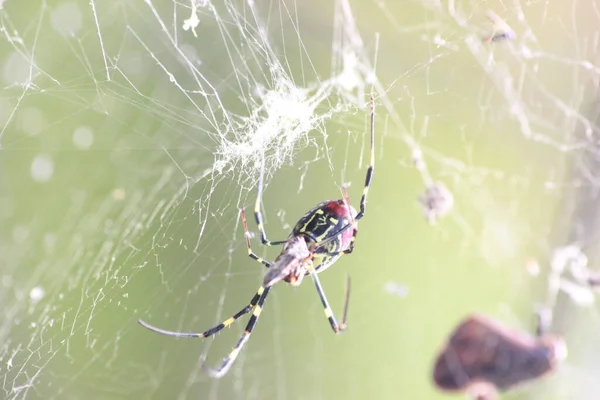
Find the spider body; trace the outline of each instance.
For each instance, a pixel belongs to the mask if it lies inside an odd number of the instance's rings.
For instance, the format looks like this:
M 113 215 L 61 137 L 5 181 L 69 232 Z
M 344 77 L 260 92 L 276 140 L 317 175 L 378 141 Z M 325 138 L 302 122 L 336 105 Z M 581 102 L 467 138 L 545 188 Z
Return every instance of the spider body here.
M 299 219 L 286 240 L 268 241 L 263 225 L 261 211 L 261 203 L 263 184 L 263 176 L 261 171 L 254 213 L 262 244 L 268 246 L 284 245 L 282 251 L 273 262 L 262 259 L 253 252 L 244 209 L 240 209 L 244 229 L 248 256 L 268 268 L 261 285 L 248 304 L 235 314 L 221 323 L 201 333 L 190 333 L 170 331 L 155 327 L 141 320 L 137 321 L 144 327 L 154 332 L 168 336 L 183 337 L 205 338 L 215 334 L 231 324 L 244 315 L 253 312 L 244 331 L 237 343 L 218 369 L 206 368 L 203 355 L 201 359 L 203 368 L 211 377 L 220 378 L 227 373 L 250 336 L 258 320 L 267 297 L 273 285 L 282 280 L 294 286 L 300 285 L 305 275 L 311 276 L 332 331 L 337 334 L 343 332 L 346 326 L 350 289 L 350 280 L 348 276 L 344 311 L 340 325 L 334 316 L 317 275 L 335 263 L 342 255 L 352 253 L 356 236 L 358 232 L 357 222 L 364 216 L 369 188 L 371 184 L 374 167 L 374 103 L 371 97 L 370 163 L 368 167 L 358 213 L 350 206 L 348 196 L 344 187 L 344 199 L 323 201 L 309 210 Z
M 293 229 L 282 251 L 269 268 L 263 280 L 263 287 L 269 287 L 282 280 L 294 286 L 300 285 L 304 276 L 309 275 L 312 268 L 317 273 L 325 270 L 341 257 L 343 251 L 348 249 L 352 240 L 353 231 L 343 228 L 351 224 L 351 220 L 357 215 L 353 207 L 348 207 L 344 199 L 321 202 L 304 214 L 299 220 Z
M 290 237 L 299 236 L 303 236 L 308 245 L 314 247 L 313 263 L 317 272 L 322 272 L 334 263 L 341 255 L 343 251 L 348 249 L 352 241 L 353 231 L 349 229 L 343 230 L 344 227 L 350 225 L 352 220 L 356 217 L 356 212 L 353 207 L 347 206 L 344 199 L 338 200 L 331 200 L 320 203 L 311 209 L 302 216 L 294 228 Z
M 336 243 L 338 250 L 348 246 L 353 233 L 348 230 L 339 233 L 343 228 L 351 222 L 350 220 L 356 216 L 356 211 L 351 207 L 347 206 L 344 199 L 339 200 L 330 200 L 319 203 L 304 214 L 299 220 L 293 229 L 290 237 L 301 235 L 305 236 L 307 240 L 317 243 L 330 239 L 337 235 L 336 240 L 332 240 L 328 243 Z

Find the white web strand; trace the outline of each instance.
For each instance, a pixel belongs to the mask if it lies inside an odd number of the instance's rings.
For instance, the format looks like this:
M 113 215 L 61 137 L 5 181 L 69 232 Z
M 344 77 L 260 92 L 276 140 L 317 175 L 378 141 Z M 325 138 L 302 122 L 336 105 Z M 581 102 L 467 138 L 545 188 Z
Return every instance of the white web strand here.
M 0 264 L 0 375 L 4 399 L 79 397 L 93 389 L 99 396 L 120 398 L 171 397 L 182 398 L 327 398 L 332 391 L 347 399 L 362 398 L 367 387 L 380 380 L 408 388 L 417 379 L 400 363 L 417 364 L 405 346 L 423 342 L 421 328 L 410 327 L 417 315 L 429 315 L 433 333 L 447 328 L 438 308 L 463 298 L 471 308 L 493 304 L 514 306 L 512 300 L 556 307 L 561 294 L 593 316 L 585 334 L 599 327 L 594 290 L 585 285 L 594 266 L 583 244 L 549 238 L 551 232 L 572 230 L 568 220 L 552 224 L 555 206 L 580 188 L 595 188 L 597 171 L 585 164 L 577 177 L 568 174 L 568 160 L 596 140 L 597 123 L 579 107 L 596 100 L 600 71 L 596 58 L 600 16 L 596 2 L 583 14 L 576 3 L 421 1 L 335 1 L 330 7 L 316 2 L 199 1 L 43 2 L 35 7 L 8 0 L 0 3 L 0 27 L 3 92 L 0 98 L 0 144 L 3 170 L 0 205 Z M 141 314 L 175 329 L 203 328 L 222 320 L 253 290 L 264 270 L 245 257 L 238 208 L 253 203 L 257 176 L 264 169 L 266 180 L 281 183 L 285 196 L 273 185 L 266 196 L 276 199 L 265 206 L 268 228 L 289 233 L 299 210 L 336 193 L 347 179 L 353 181 L 351 199 L 362 189 L 368 144 L 368 97 L 372 91 L 377 103 L 377 170 L 368 214 L 362 222 L 357 253 L 322 279 L 333 292 L 345 269 L 360 277 L 351 308 L 352 335 L 334 343 L 324 332 L 320 308 L 309 289 L 275 291 L 254 340 L 232 368 L 232 386 L 208 381 L 196 359 L 202 351 L 217 360 L 243 328 L 243 321 L 213 341 L 169 341 L 150 336 L 131 321 Z M 525 298 L 523 260 L 547 256 L 552 260 L 538 263 L 549 275 L 546 293 Z M 498 31 L 485 6 L 513 30 L 506 40 L 484 40 Z M 405 298 L 385 304 L 376 294 L 385 290 Z M 480 291 L 488 285 L 502 286 L 500 300 Z M 379 354 L 395 357 L 394 349 L 408 358 L 389 360 Z M 435 397 L 424 388 L 413 398 Z M 363 351 L 384 343 L 387 351 Z M 310 362 L 297 366 L 293 357 Z

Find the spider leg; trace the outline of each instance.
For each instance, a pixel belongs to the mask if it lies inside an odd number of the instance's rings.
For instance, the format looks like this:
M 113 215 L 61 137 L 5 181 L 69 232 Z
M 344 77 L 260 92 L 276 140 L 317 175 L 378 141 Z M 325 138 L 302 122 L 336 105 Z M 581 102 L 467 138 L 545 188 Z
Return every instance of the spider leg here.
M 249 304 L 232 316 L 221 323 L 201 333 L 193 333 L 170 331 L 159 328 L 149 324 L 139 318 L 138 323 L 147 329 L 156 333 L 168 336 L 187 338 L 205 338 L 213 335 L 228 326 L 241 317 L 249 312 L 259 303 L 260 299 L 268 289 L 266 289 L 261 286 L 257 292 L 250 301 Z
M 269 268 L 271 265 L 271 263 L 267 261 L 256 255 L 253 251 L 251 247 L 250 238 L 250 234 L 248 230 L 247 221 L 245 215 L 245 211 L 242 207 L 241 212 L 241 218 L 243 223 L 245 234 L 246 244 L 249 257 L 262 264 L 266 267 Z
M 347 326 L 347 318 L 349 306 L 351 283 L 350 276 L 348 275 L 343 315 L 341 324 L 338 323 L 329 304 L 317 274 L 313 266 L 309 266 L 309 273 L 312 277 L 318 294 L 322 304 L 326 318 L 327 318 L 332 329 L 335 334 L 343 333 Z
M 370 132 L 370 163 L 366 174 L 364 187 L 360 202 L 359 211 L 356 216 L 352 220 L 351 225 L 353 230 L 353 234 L 349 245 L 347 249 L 342 252 L 345 254 L 349 254 L 353 252 L 356 238 L 358 231 L 357 222 L 365 216 L 366 208 L 367 198 L 372 181 L 375 164 L 374 139 L 375 129 L 375 107 L 373 98 L 371 95 L 371 114 L 370 123 L 371 127 Z M 346 190 L 344 187 L 344 197 L 348 207 L 350 207 L 348 195 Z
M 353 252 L 358 229 L 357 225 L 358 221 L 364 217 L 366 210 L 367 199 L 370 188 L 372 182 L 375 165 L 375 153 L 374 149 L 375 135 L 375 105 L 373 97 L 371 95 L 370 138 L 370 162 L 367 170 L 363 192 L 360 202 L 359 211 L 355 217 L 353 217 L 351 222 L 330 235 L 332 240 L 349 228 L 353 228 L 353 234 L 347 249 L 342 252 L 345 254 L 349 254 Z M 344 198 L 347 206 L 350 207 L 350 204 L 346 189 L 344 187 Z
M 368 194 L 372 181 L 375 164 L 374 142 L 375 128 L 375 106 L 373 97 L 371 95 L 371 116 L 370 120 L 371 124 L 370 141 L 370 163 L 366 173 L 365 184 L 361 198 L 360 205 L 360 210 L 354 219 L 355 223 L 365 215 L 367 199 Z
M 228 371 L 248 340 L 260 316 L 264 304 L 270 290 L 270 287 L 266 288 L 261 287 L 259 290 L 261 293 L 260 297 L 242 335 L 234 347 L 229 354 L 223 361 L 221 365 L 218 369 L 213 369 L 207 366 L 205 362 L 205 356 L 202 356 L 200 360 L 202 367 L 208 375 L 214 378 L 222 378 Z
M 272 246 L 281 245 L 287 242 L 287 240 L 271 241 L 268 240 L 264 227 L 262 219 L 261 208 L 262 197 L 264 176 L 264 169 L 262 169 L 260 174 L 258 186 L 258 193 L 256 199 L 254 212 L 256 223 L 257 224 L 262 244 L 268 246 Z
M 353 228 L 353 232 L 350 243 L 349 242 L 348 248 L 342 251 L 342 255 L 345 254 L 350 254 L 353 252 L 355 244 L 355 239 L 358 233 L 358 228 L 355 217 L 350 212 L 351 225 Z M 350 209 L 350 205 L 349 196 L 347 190 L 347 189 L 344 185 L 343 190 L 343 194 L 344 200 L 348 208 L 349 209 Z

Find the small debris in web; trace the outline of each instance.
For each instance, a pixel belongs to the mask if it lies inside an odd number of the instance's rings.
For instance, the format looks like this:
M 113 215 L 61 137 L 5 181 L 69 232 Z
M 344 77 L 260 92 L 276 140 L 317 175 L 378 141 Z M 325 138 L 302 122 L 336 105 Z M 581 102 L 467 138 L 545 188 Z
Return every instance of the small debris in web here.
M 587 282 L 591 287 L 596 288 L 600 288 L 600 271 L 595 271 L 589 270 L 588 273 Z
M 554 255 L 551 261 L 551 269 L 554 275 L 554 283 L 561 291 L 569 296 L 573 302 L 581 306 L 590 306 L 594 304 L 595 300 L 595 292 L 598 288 L 600 281 L 598 271 L 589 268 L 587 255 L 583 251 L 578 245 L 568 245 L 555 250 Z
M 395 282 L 389 282 L 385 284 L 384 289 L 387 292 L 393 295 L 397 296 L 401 298 L 405 298 L 407 296 L 408 292 L 408 287 L 405 285 Z
M 516 34 L 508 24 L 496 14 L 492 11 L 488 11 L 487 14 L 488 18 L 492 21 L 493 25 L 493 31 L 491 35 L 485 37 L 483 40 L 484 43 L 497 42 L 507 40 L 512 40 L 516 38 Z
M 449 213 L 453 209 L 454 203 L 454 198 L 452 193 L 441 181 L 428 186 L 424 195 L 420 196 L 418 200 L 422 207 L 426 218 L 430 224 L 434 224 L 438 219 L 443 217 Z
M 195 0 L 191 0 L 191 14 L 189 18 L 183 21 L 183 25 L 182 27 L 185 31 L 192 30 L 193 35 L 197 38 L 196 27 L 199 25 L 200 21 L 197 11 L 198 4 Z
M 560 278 L 559 282 L 559 286 L 562 292 L 568 295 L 573 302 L 580 306 L 584 307 L 593 305 L 595 301 L 595 297 L 594 293 L 590 287 L 586 285 L 582 285 L 571 281 L 565 278 Z

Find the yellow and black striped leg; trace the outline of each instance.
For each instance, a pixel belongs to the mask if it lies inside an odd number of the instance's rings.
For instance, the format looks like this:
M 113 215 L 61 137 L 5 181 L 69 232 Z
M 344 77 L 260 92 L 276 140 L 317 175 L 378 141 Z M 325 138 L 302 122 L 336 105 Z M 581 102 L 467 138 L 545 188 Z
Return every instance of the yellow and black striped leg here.
M 353 233 L 349 244 L 347 248 L 340 253 L 345 254 L 350 254 L 354 251 L 355 243 L 356 238 L 358 233 L 358 229 L 357 224 L 355 220 L 353 220 L 352 223 L 353 229 Z
M 375 164 L 374 140 L 375 124 L 375 107 L 373 98 L 371 95 L 371 116 L 370 121 L 371 125 L 370 140 L 370 163 L 366 174 L 364 187 L 360 202 L 359 211 L 352 221 L 351 225 L 353 230 L 353 234 L 349 246 L 343 253 L 346 254 L 350 254 L 354 249 L 355 240 L 358 232 L 357 222 L 365 216 L 366 208 L 367 198 L 372 181 Z M 348 196 L 344 187 L 344 195 L 347 205 L 350 206 Z
M 375 164 L 374 142 L 375 122 L 375 109 L 374 100 L 371 96 L 371 118 L 370 120 L 371 124 L 370 141 L 371 139 L 370 148 L 370 164 L 367 170 L 363 192 L 361 198 L 359 211 L 354 220 L 357 221 L 361 219 L 364 215 L 366 210 L 366 206 L 368 193 L 371 185 Z
M 371 121 L 370 144 L 370 162 L 366 174 L 363 192 L 360 202 L 359 211 L 356 216 L 352 217 L 352 222 L 344 226 L 337 231 L 330 235 L 332 238 L 336 237 L 348 229 L 353 228 L 353 233 L 348 248 L 343 251 L 344 254 L 350 254 L 354 249 L 355 240 L 358 233 L 358 221 L 365 216 L 367 199 L 370 187 L 372 182 L 375 165 L 375 154 L 374 150 L 375 132 L 375 107 L 373 98 L 371 95 L 371 116 L 370 123 Z M 347 206 L 350 207 L 350 203 L 345 186 L 343 189 L 344 193 L 344 198 Z
M 228 356 L 223 361 L 221 365 L 218 369 L 213 369 L 207 366 L 206 365 L 204 356 L 202 356 L 200 360 L 203 368 L 208 375 L 214 378 L 222 378 L 229 370 L 246 343 L 249 339 L 252 332 L 260 316 L 264 304 L 270 290 L 270 288 L 261 288 L 262 293 L 255 307 L 251 317 L 242 335 Z
M 344 254 L 350 254 L 353 252 L 355 244 L 355 240 L 358 233 L 358 228 L 356 220 L 352 215 L 350 215 L 351 221 L 351 225 L 353 229 L 353 233 L 349 244 L 347 248 L 340 253 Z M 344 200 L 349 210 L 351 208 L 347 189 L 344 185 L 343 190 L 343 194 Z
M 341 325 L 338 323 L 329 304 L 317 274 L 312 266 L 309 268 L 309 272 L 312 277 L 317 291 L 324 309 L 325 314 L 334 333 L 337 334 L 342 333 L 346 328 L 347 317 L 348 313 L 351 283 L 350 276 L 347 277 L 347 284 L 344 308 Z
M 191 338 L 205 338 L 213 335 L 231 324 L 238 319 L 252 310 L 258 303 L 266 290 L 261 286 L 255 295 L 254 295 L 249 304 L 234 315 L 221 323 L 201 333 L 191 333 L 172 331 L 165 330 L 151 325 L 139 318 L 138 323 L 149 330 L 160 334 L 169 336 Z
M 248 253 L 249 257 L 262 264 L 266 267 L 269 268 L 271 265 L 271 263 L 267 261 L 256 255 L 253 251 L 251 247 L 250 238 L 250 234 L 248 230 L 247 221 L 245 215 L 245 211 L 242 207 L 241 212 L 241 216 L 244 228 L 247 248 Z

